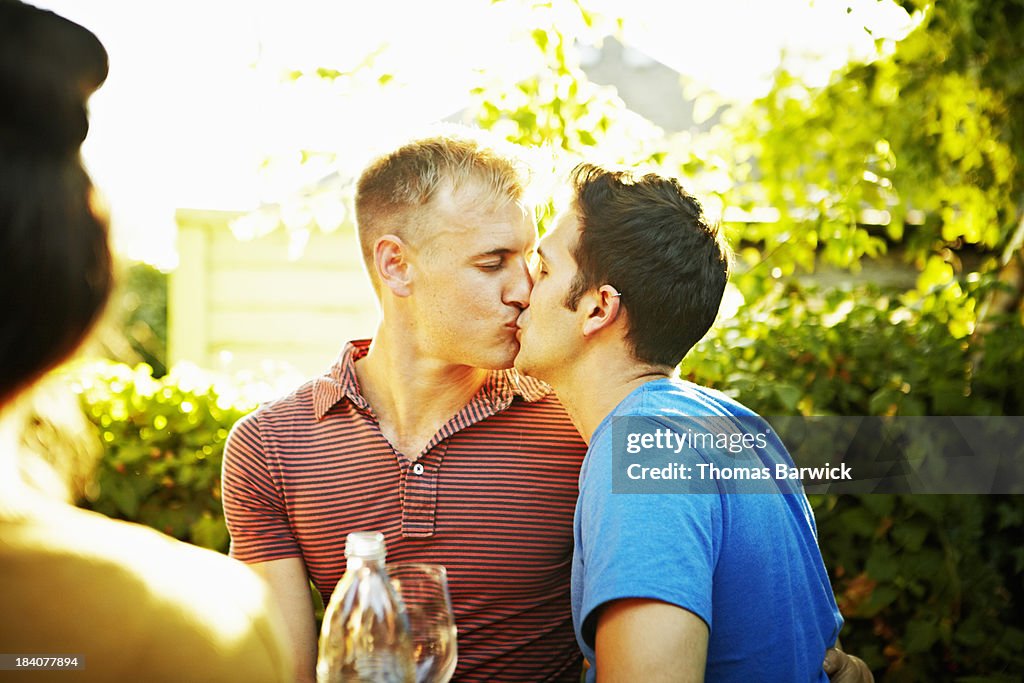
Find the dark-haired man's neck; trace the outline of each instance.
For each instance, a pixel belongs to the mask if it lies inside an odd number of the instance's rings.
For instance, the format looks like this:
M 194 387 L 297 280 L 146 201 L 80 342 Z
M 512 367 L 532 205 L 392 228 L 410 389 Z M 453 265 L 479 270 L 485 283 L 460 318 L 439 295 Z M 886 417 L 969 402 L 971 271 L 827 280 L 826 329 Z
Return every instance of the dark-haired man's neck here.
M 638 362 L 627 349 L 620 348 L 614 350 L 594 351 L 578 359 L 556 377 L 546 380 L 551 384 L 570 417 L 574 425 L 588 445 L 594 432 L 602 421 L 632 392 L 648 382 L 669 377 L 674 373 L 672 368 Z
M 407 337 L 381 325 L 366 356 L 354 364 L 362 396 L 367 400 L 377 417 L 382 433 L 396 451 L 402 453 L 410 460 L 416 460 L 439 429 L 475 396 L 487 379 L 488 371 L 464 365 L 450 365 L 424 355 Z

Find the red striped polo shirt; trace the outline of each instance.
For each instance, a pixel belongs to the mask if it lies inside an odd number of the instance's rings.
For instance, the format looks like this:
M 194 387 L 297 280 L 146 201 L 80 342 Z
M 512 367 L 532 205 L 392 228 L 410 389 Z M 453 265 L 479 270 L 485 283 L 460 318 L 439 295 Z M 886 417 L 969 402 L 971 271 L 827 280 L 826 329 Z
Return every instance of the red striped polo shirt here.
M 234 557 L 249 563 L 301 556 L 316 587 L 326 602 L 345 569 L 344 546 L 349 531 L 381 530 L 386 536 L 388 561 L 434 562 L 446 565 L 458 631 L 457 681 L 579 681 L 581 659 L 572 629 L 569 594 L 574 510 L 580 465 L 587 448 L 548 386 L 510 371 L 493 371 L 475 397 L 438 431 L 415 464 L 395 451 L 383 436 L 373 410 L 359 392 L 354 363 L 368 351 L 368 340 L 349 343 L 329 372 L 240 420 L 231 432 L 224 455 L 223 500 Z

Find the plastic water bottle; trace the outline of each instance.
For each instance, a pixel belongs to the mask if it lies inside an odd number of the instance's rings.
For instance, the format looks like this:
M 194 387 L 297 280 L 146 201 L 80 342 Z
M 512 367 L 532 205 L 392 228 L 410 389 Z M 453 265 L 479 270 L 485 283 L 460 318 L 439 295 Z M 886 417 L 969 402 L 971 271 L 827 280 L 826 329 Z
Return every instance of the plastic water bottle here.
M 334 591 L 325 612 L 319 642 L 317 683 L 412 683 L 415 679 L 415 668 L 408 616 L 401 600 L 392 587 L 385 569 L 385 546 L 383 533 L 375 532 L 357 532 L 348 534 L 346 546 L 347 569 Z

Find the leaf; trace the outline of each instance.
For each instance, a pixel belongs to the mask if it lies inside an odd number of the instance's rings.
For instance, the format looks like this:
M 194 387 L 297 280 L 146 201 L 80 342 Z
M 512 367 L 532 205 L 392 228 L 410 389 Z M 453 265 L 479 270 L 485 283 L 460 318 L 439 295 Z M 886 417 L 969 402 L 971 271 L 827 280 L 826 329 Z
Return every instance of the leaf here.
M 774 392 L 783 406 L 791 412 L 795 411 L 796 407 L 802 396 L 801 390 L 794 386 L 780 383 L 773 386 Z
M 885 415 L 892 414 L 892 408 L 898 404 L 902 397 L 898 391 L 888 388 L 882 388 L 875 392 L 871 397 L 868 403 L 868 413 L 871 415 Z
M 549 38 L 548 33 L 544 30 L 539 28 L 533 30 L 531 34 L 535 44 L 542 52 L 546 52 L 549 42 Z
M 849 533 L 866 539 L 873 538 L 875 529 L 877 525 L 877 518 L 865 509 L 858 507 L 854 507 L 841 513 L 839 517 L 843 526 Z
M 199 546 L 223 552 L 227 550 L 229 543 L 229 535 L 223 518 L 215 518 L 210 512 L 206 512 L 190 526 L 190 534 L 193 542 Z
M 873 579 L 880 582 L 885 582 L 892 581 L 895 577 L 899 575 L 899 560 L 891 551 L 891 549 L 883 546 L 877 546 L 870 554 L 865 565 L 865 572 Z
M 139 501 L 135 489 L 130 482 L 123 477 L 109 472 L 101 481 L 100 488 L 101 494 L 112 502 L 119 514 L 130 520 L 135 518 L 138 511 Z
M 886 494 L 868 494 L 860 497 L 860 503 L 874 514 L 881 518 L 891 515 L 895 506 L 895 496 Z
M 907 625 L 903 640 L 905 649 L 907 653 L 921 653 L 928 652 L 935 644 L 939 639 L 940 635 L 938 627 L 933 623 L 927 620 L 912 620 Z
M 912 520 L 909 520 L 905 522 L 897 523 L 893 528 L 891 532 L 892 538 L 895 543 L 904 550 L 913 552 L 919 550 L 928 534 L 929 528 Z
M 892 585 L 881 585 L 876 587 L 866 602 L 860 606 L 857 616 L 868 617 L 872 617 L 878 614 L 897 600 L 900 595 L 900 591 Z

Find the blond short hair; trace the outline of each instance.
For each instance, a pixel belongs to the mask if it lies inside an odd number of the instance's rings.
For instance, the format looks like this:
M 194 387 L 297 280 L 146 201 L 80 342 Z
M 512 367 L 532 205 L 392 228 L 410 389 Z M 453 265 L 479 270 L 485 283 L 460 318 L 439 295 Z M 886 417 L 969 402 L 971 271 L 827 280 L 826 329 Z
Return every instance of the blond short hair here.
M 423 219 L 443 189 L 460 198 L 460 205 L 468 210 L 481 207 L 500 208 L 511 202 L 522 205 L 529 174 L 528 169 L 512 146 L 495 139 L 488 139 L 479 131 L 461 129 L 414 140 L 389 153 L 382 155 L 368 165 L 358 180 L 355 198 L 356 220 L 361 251 L 376 288 L 377 284 L 372 267 L 374 243 L 383 234 L 394 234 L 413 245 L 423 243 L 429 236 L 422 234 Z

